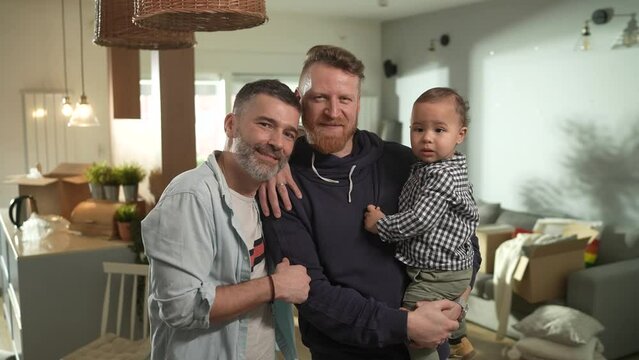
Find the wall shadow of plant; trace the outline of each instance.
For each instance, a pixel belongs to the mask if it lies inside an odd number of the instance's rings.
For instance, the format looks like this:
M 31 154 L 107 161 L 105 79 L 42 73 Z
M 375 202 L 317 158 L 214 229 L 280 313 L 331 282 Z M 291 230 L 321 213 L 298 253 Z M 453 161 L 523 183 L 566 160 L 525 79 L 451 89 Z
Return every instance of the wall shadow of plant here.
M 605 224 L 623 228 L 639 228 L 639 121 L 631 128 L 620 131 L 604 125 L 571 120 L 562 125 L 562 130 L 569 145 L 568 149 L 560 161 L 565 170 L 563 180 L 553 182 L 543 179 L 532 179 L 525 183 L 520 193 L 527 208 L 535 212 L 604 221 Z

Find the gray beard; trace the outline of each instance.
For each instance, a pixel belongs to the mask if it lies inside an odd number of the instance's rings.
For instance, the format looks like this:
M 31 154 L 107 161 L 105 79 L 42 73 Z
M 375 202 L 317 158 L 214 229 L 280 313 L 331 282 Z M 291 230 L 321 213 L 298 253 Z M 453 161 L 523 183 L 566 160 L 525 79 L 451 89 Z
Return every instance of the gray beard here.
M 261 182 L 267 181 L 273 177 L 283 168 L 287 161 L 286 157 L 281 154 L 278 164 L 274 166 L 267 165 L 258 160 L 254 155 L 258 150 L 259 146 L 252 147 L 240 137 L 235 137 L 233 141 L 232 151 L 235 155 L 239 165 L 245 172 L 255 180 Z M 270 148 L 267 144 L 263 146 Z

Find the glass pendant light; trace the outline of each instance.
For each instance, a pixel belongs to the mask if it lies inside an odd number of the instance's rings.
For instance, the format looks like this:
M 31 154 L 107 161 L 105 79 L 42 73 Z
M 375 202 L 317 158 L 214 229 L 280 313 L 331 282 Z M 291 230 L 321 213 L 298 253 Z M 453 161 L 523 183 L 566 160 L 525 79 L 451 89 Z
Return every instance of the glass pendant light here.
M 81 127 L 99 126 L 99 121 L 95 115 L 92 107 L 88 101 L 85 93 L 84 72 L 83 49 L 83 37 L 82 14 L 82 0 L 78 0 L 80 17 L 80 44 L 81 66 L 81 71 L 82 93 L 79 104 L 78 102 L 68 123 L 67 126 L 72 127 L 72 126 Z
M 68 94 L 67 69 L 66 54 L 66 41 L 65 18 L 64 0 L 61 0 L 62 16 L 62 35 L 63 45 L 62 49 L 63 53 L 64 78 L 65 88 L 65 95 L 62 100 L 62 106 L 61 110 L 63 115 L 67 117 L 71 116 L 73 112 L 73 108 L 71 104 L 69 95 Z
M 70 97 L 68 96 L 64 96 L 62 100 L 62 110 L 61 108 L 62 114 L 66 117 L 68 117 L 72 115 L 74 110 L 73 107 L 70 102 Z
M 584 26 L 581 31 L 582 36 L 581 37 L 581 41 L 580 50 L 585 51 L 589 51 L 591 48 L 590 42 L 590 38 L 591 34 L 588 20 L 586 20 Z
M 615 43 L 612 48 L 615 49 L 623 48 L 627 48 L 639 46 L 639 28 L 637 24 L 636 15 L 635 13 L 627 15 L 631 17 L 626 27 Z

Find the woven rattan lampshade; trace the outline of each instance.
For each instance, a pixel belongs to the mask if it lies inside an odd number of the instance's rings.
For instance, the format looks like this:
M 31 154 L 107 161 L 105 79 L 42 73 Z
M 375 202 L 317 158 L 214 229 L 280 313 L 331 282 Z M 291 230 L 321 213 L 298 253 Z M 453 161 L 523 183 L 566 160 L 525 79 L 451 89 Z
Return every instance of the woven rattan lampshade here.
M 135 0 L 134 19 L 135 24 L 143 27 L 179 31 L 225 31 L 249 28 L 263 24 L 267 19 L 264 0 Z
M 119 47 L 141 49 L 159 50 L 164 49 L 176 49 L 191 48 L 196 44 L 193 31 L 182 32 L 141 28 L 133 23 L 134 4 L 132 0 L 96 0 L 95 4 L 96 8 L 96 17 L 94 37 L 93 42 L 98 45 L 112 47 Z

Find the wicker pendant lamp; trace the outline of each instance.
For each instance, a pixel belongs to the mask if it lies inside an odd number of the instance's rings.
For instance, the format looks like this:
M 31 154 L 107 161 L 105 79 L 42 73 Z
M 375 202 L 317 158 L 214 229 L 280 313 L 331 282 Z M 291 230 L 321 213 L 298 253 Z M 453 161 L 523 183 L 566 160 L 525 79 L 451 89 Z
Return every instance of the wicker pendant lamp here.
M 265 0 L 135 0 L 134 19 L 135 24 L 144 27 L 177 31 L 228 31 L 254 27 L 262 24 L 267 21 Z
M 135 49 L 145 49 L 154 50 L 192 48 L 196 43 L 193 31 L 172 31 L 141 28 L 133 23 L 134 4 L 132 0 L 95 0 L 95 10 L 96 18 L 94 36 L 93 42 L 98 45 L 110 47 L 119 47 Z

